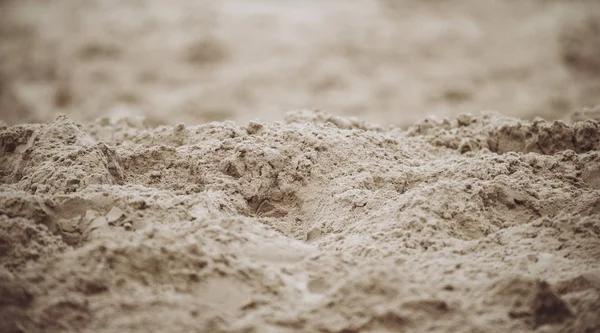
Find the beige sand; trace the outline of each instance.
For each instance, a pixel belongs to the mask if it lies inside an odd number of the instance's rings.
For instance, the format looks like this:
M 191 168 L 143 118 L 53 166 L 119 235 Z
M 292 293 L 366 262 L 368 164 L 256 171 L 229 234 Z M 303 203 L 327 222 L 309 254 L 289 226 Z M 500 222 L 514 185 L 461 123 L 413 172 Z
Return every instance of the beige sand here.
M 173 0 L 0 0 L 0 295 L 0 332 L 226 332 L 230 333 L 549 332 L 600 333 L 600 106 L 600 47 L 599 2 L 546 0 L 366 1 L 229 0 L 217 1 Z
M 600 2 L 596 0 L 507 0 L 216 0 L 2 0 L 0 6 L 0 106 L 6 123 L 51 122 L 60 112 L 79 122 L 88 122 L 105 115 L 147 116 L 153 124 L 192 125 L 215 120 L 234 120 L 244 123 L 259 118 L 265 121 L 281 120 L 288 110 L 321 108 L 337 115 L 356 116 L 370 122 L 408 126 L 428 115 L 452 117 L 461 112 L 478 113 L 482 110 L 496 110 L 508 115 L 531 120 L 536 116 L 552 119 L 563 119 L 571 112 L 582 107 L 600 104 Z
M 394 127 L 383 129 L 358 121 L 315 111 L 289 113 L 285 122 L 236 124 L 230 122 L 145 129 L 135 122 L 102 120 L 82 127 L 62 115 L 49 125 L 4 126 L 0 133 L 2 185 L 0 194 L 2 331 L 83 331 L 88 332 L 141 331 L 260 332 L 421 332 L 429 330 L 452 332 L 562 331 L 591 333 L 600 329 L 600 168 L 600 122 L 591 119 L 570 125 L 539 120 L 531 123 L 489 114 L 477 118 L 466 114 L 448 122 L 422 121 L 405 131 Z

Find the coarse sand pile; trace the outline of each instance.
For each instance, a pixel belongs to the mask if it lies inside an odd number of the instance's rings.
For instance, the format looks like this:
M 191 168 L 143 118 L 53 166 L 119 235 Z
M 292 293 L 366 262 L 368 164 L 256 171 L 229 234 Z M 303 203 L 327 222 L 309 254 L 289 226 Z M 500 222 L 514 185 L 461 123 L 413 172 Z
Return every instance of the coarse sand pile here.
M 380 126 L 316 111 L 289 112 L 284 121 L 242 125 L 232 122 L 216 122 L 193 126 L 165 126 L 152 128 L 136 118 L 104 119 L 80 125 L 62 115 L 49 124 L 0 125 L 0 332 L 573 332 L 600 332 L 600 121 L 578 115 L 575 123 L 518 120 L 491 113 L 475 116 L 463 114 L 452 120 L 423 120 L 406 129 Z

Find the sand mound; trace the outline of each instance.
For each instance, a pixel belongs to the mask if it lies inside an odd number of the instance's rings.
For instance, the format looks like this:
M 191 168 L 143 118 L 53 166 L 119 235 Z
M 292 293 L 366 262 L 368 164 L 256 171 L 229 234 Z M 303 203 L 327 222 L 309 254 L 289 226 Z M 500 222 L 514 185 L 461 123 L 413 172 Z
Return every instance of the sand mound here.
M 600 123 L 592 119 L 569 124 L 539 120 L 525 122 L 491 113 L 476 117 L 465 114 L 452 121 L 424 120 L 405 130 L 395 127 L 386 128 L 321 112 L 305 111 L 289 113 L 285 122 L 239 124 L 228 122 L 189 126 L 146 128 L 143 121 L 102 119 L 82 126 L 62 116 L 51 123 L 0 127 L 0 332 L 112 332 L 116 331 L 221 332 L 510 332 L 593 332 L 600 329 L 600 262 Z

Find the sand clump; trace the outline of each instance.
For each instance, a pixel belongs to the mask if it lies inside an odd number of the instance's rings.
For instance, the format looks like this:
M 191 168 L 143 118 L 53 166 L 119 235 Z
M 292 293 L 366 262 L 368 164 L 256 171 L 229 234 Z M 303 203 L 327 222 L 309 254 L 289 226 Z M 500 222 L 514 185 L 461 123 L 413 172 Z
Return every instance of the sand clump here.
M 600 123 L 593 119 L 574 122 L 521 121 L 492 113 L 475 116 L 464 114 L 452 120 L 427 119 L 406 129 L 378 126 L 317 111 L 290 112 L 284 122 L 236 124 L 232 122 L 152 127 L 137 119 L 102 119 L 82 126 L 63 116 L 48 124 L 1 126 L 0 249 L 1 332 L 28 332 L 195 331 L 204 332 L 488 332 L 492 331 L 591 332 L 599 330 L 600 282 Z

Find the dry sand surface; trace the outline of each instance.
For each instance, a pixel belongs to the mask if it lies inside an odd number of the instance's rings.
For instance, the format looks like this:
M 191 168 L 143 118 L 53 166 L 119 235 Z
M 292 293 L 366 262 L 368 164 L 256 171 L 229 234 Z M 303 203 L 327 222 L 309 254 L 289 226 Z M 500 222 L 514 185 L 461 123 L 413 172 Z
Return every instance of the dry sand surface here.
M 446 122 L 422 121 L 405 131 L 394 127 L 382 129 L 352 119 L 307 111 L 289 113 L 284 122 L 237 124 L 230 122 L 148 129 L 131 121 L 100 121 L 82 126 L 61 115 L 52 124 L 4 126 L 0 133 L 1 150 L 0 237 L 2 331 L 37 332 L 85 331 L 90 332 L 152 331 L 187 332 L 517 332 L 598 332 L 600 323 L 600 123 L 592 119 L 569 124 L 539 120 L 529 123 L 488 113 L 478 118 L 465 115 Z
M 279 1 L 18 1 L 0 0 L 0 267 L 0 332 L 179 332 L 265 333 L 509 332 L 600 332 L 600 109 L 583 106 L 600 102 L 600 9 L 598 1 Z
M 146 116 L 155 124 L 196 124 L 216 120 L 235 120 L 243 123 L 259 118 L 265 121 L 281 120 L 286 110 L 318 108 L 340 115 L 355 116 L 370 122 L 408 126 L 428 115 L 451 117 L 459 113 L 492 110 L 526 119 L 542 116 L 548 119 L 560 119 L 581 106 L 600 104 L 600 0 L 379 0 L 224 0 L 220 1 L 184 0 L 0 0 L 0 104 L 5 122 L 11 123 L 52 121 L 57 113 L 64 113 L 77 122 L 87 122 L 106 115 Z

